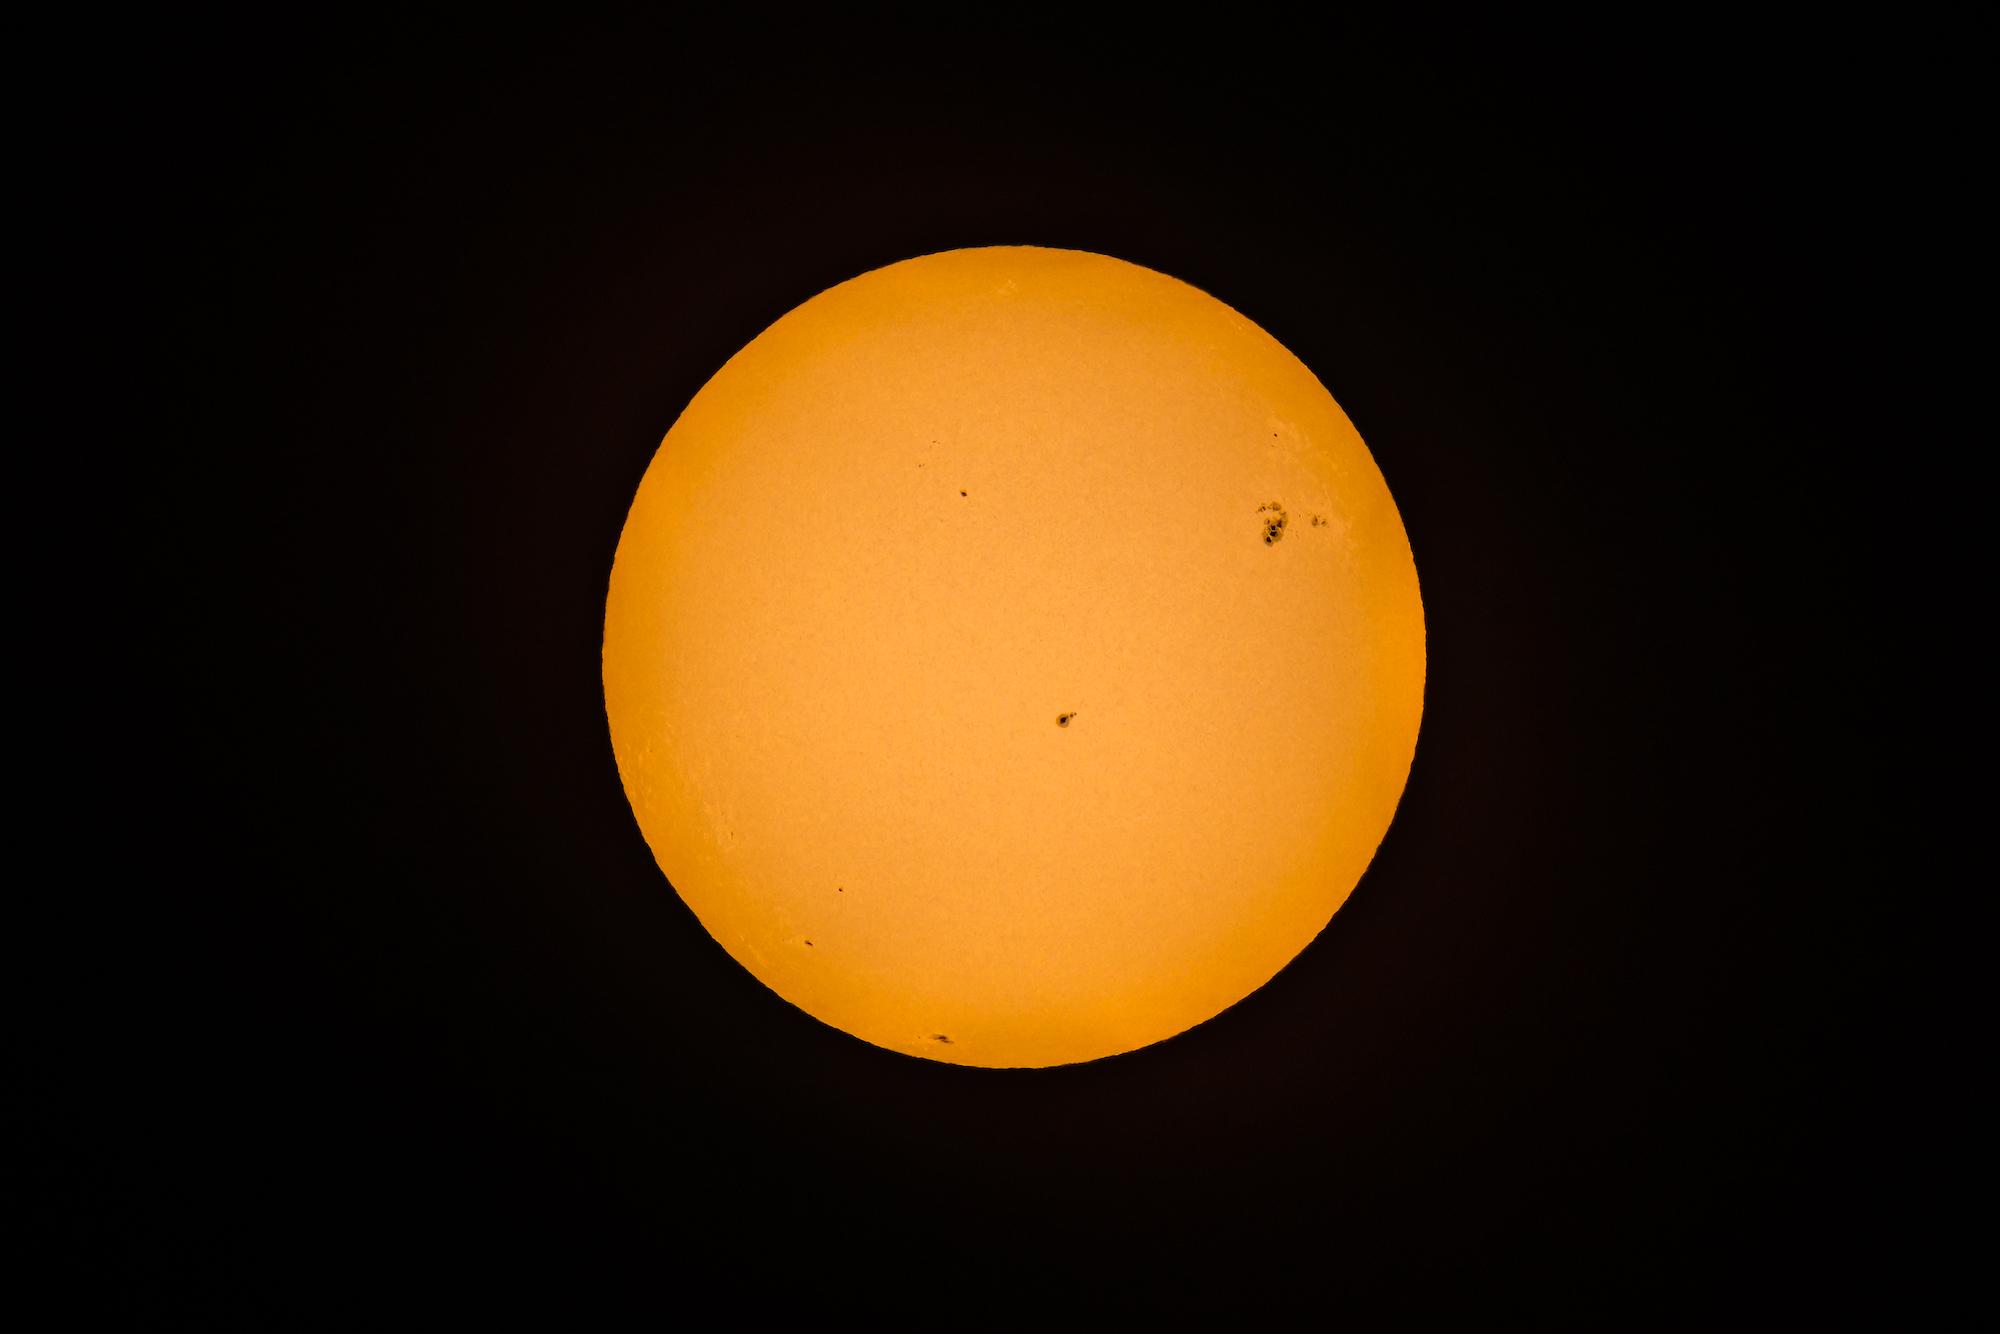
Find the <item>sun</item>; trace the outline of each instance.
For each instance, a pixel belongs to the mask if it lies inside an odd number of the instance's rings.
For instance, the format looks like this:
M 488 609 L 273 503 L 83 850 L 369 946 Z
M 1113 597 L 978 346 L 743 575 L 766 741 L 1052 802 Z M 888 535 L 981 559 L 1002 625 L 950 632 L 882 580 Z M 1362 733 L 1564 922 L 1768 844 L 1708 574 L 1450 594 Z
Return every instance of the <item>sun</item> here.
M 1261 986 L 1311 942 L 1357 885 L 1391 821 L 1412 762 L 1424 702 L 1425 630 L 1414 556 L 1377 463 L 1325 386 L 1274 338 L 1221 301 L 1179 280 L 1099 253 L 995 246 L 928 255 L 863 274 L 794 308 L 726 362 L 674 422 L 639 485 L 615 555 L 606 610 L 602 673 L 613 753 L 640 829 L 667 878 L 718 944 L 774 992 L 823 1022 L 884 1048 L 963 1065 L 1037 1068 L 1146 1047 L 1208 1019 Z

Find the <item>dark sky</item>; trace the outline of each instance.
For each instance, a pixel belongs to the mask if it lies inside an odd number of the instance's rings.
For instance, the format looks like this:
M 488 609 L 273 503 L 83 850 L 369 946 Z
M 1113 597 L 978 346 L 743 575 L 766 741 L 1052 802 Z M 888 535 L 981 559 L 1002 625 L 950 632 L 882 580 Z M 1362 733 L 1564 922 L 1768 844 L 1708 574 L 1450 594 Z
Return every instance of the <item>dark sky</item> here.
M 725 1315 L 1233 1314 L 1450 1306 L 1538 1316 L 1789 1309 L 1856 1285 L 1883 1159 L 1854 1149 L 1881 977 L 1898 946 L 1862 913 L 1876 829 L 1831 817 L 1847 794 L 1836 733 L 1862 667 L 1823 652 L 1863 558 L 1831 536 L 1831 461 L 1848 447 L 1843 296 L 1825 275 L 1852 239 L 1841 203 L 1875 146 L 1851 84 L 1795 34 L 1265 28 L 1227 13 L 1179 31 L 1091 38 L 1058 21 L 802 31 L 775 17 L 730 33 L 631 19 L 553 30 L 512 22 L 164 29 L 127 171 L 152 223 L 134 229 L 161 420 L 142 484 L 176 531 L 144 566 L 177 733 L 153 901 L 132 911 L 156 975 L 68 1010 L 120 1092 L 75 1109 L 65 1075 L 32 1110 L 57 1273 L 77 1302 L 214 1327 L 344 1327 L 389 1311 L 468 1319 L 583 1308 L 668 1320 L 713 1297 Z M 1400 504 L 1423 583 L 1431 659 L 1424 733 L 1399 818 L 1337 922 L 1269 986 L 1203 1027 L 1144 1051 L 1080 1067 L 1006 1074 L 923 1063 L 866 1046 L 791 1009 L 723 955 L 661 878 L 618 787 L 597 678 L 604 588 L 625 507 L 663 432 L 718 365 L 776 317 L 834 282 L 914 254 L 998 242 L 1096 249 L 1189 280 L 1253 318 L 1311 366 L 1359 426 Z

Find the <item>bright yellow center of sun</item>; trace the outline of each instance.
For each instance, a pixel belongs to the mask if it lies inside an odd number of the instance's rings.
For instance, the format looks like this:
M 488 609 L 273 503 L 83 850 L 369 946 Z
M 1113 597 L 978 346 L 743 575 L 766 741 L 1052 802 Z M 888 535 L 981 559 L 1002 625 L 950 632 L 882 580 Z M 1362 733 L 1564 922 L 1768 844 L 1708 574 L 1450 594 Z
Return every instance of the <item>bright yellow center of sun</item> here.
M 1314 374 L 1252 321 L 1186 283 L 1100 254 L 998 246 L 923 256 L 845 281 L 786 314 L 717 371 L 666 435 L 633 500 L 609 582 L 603 665 L 611 741 L 638 824 L 668 879 L 720 945 L 778 995 L 831 1026 L 897 1052 L 982 1067 L 1050 1066 L 1141 1048 L 1200 1023 L 1260 987 L 1313 939 L 1354 888 L 1389 825 L 1413 759 L 1425 682 L 1424 624 L 1412 552 L 1388 487 L 1356 430 Z

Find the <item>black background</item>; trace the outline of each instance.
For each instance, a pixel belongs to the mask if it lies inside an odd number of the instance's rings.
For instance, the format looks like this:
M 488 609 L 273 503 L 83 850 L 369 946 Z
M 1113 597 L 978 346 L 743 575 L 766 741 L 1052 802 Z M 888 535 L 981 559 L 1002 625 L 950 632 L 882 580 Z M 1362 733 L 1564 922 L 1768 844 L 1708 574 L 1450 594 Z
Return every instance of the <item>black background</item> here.
M 1841 780 L 1821 738 L 1846 678 L 1819 653 L 1819 623 L 1857 578 L 1828 536 L 1824 461 L 1843 445 L 1842 304 L 1825 279 L 1868 117 L 1839 66 L 1795 37 L 1737 32 L 1278 30 L 1212 16 L 1201 27 L 1090 37 L 1062 23 L 715 31 L 652 20 L 163 30 L 155 86 L 132 126 L 153 223 L 141 236 L 162 418 L 145 484 L 172 534 L 145 566 L 177 735 L 144 922 L 150 984 L 94 993 L 120 1095 L 78 1116 L 54 1095 L 41 1122 L 55 1251 L 74 1300 L 137 1314 L 283 1327 L 420 1311 L 438 1319 L 557 1311 L 905 1313 L 945 1322 L 990 1313 L 1355 1311 L 1465 1303 L 1502 1315 L 1790 1308 L 1867 1291 L 1858 1240 L 1883 1163 L 1847 1141 L 1865 1093 L 1871 990 L 1895 947 L 1862 929 L 1866 828 L 1829 830 Z M 841 279 L 912 255 L 996 242 L 1097 249 L 1189 280 L 1256 320 L 1313 368 L 1356 422 L 1398 498 L 1423 582 L 1431 662 L 1423 734 L 1401 813 L 1361 887 L 1327 932 L 1269 986 L 1206 1025 L 1154 1048 L 1077 1068 L 999 1073 L 919 1062 L 864 1045 L 791 1009 L 723 955 L 661 878 L 621 795 L 597 679 L 603 596 L 623 513 L 662 433 L 719 364 L 783 312 Z

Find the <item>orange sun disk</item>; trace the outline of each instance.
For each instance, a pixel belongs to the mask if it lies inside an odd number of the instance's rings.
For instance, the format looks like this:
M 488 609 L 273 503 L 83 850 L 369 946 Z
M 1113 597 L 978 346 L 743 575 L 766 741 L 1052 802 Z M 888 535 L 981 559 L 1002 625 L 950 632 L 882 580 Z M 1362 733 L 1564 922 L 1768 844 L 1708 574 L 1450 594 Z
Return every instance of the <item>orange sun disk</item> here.
M 1425 686 L 1424 622 L 1412 551 L 1388 487 L 1353 425 L 1308 368 L 1250 320 L 1186 283 L 1100 254 L 997 246 L 929 255 L 867 273 L 814 297 L 773 324 L 719 370 L 676 421 L 644 475 L 617 548 L 606 610 L 603 675 L 613 752 L 641 831 L 670 882 L 721 946 L 777 994 L 826 1023 L 885 1048 L 953 1063 L 1014 1068 L 1084 1061 L 1156 1043 L 1212 1016 L 1261 986 L 1314 938 L 1355 887 L 1391 821 L 1413 758 Z

